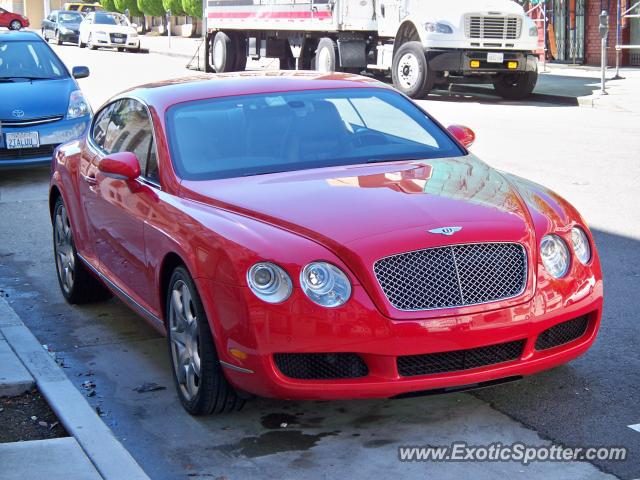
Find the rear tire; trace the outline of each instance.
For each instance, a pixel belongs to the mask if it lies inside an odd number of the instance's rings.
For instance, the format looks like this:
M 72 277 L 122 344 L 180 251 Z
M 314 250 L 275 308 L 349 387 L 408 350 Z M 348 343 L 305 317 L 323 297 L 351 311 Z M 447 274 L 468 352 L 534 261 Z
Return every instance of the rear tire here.
M 230 72 L 235 70 L 237 63 L 237 58 L 236 45 L 225 32 L 220 31 L 216 33 L 213 39 L 211 47 L 211 57 L 210 61 L 213 68 L 216 73 Z
M 508 74 L 498 77 L 494 82 L 494 89 L 498 95 L 507 100 L 521 100 L 530 96 L 535 88 L 538 78 L 538 73 L 537 70 L 518 74 Z
M 236 62 L 234 67 L 234 71 L 245 71 L 247 62 L 247 40 L 246 36 L 238 32 L 234 32 L 234 34 L 231 38 L 234 43 L 234 47 L 236 54 Z
M 322 37 L 319 42 L 316 50 L 315 61 L 315 70 L 325 73 L 335 72 L 339 70 L 338 63 L 338 52 L 336 43 L 333 39 L 326 37 Z
M 78 257 L 73 238 L 73 233 L 71 228 L 67 211 L 62 198 L 58 197 L 54 206 L 53 225 L 54 256 L 59 286 L 66 301 L 71 304 L 81 304 L 97 302 L 111 298 L 112 294 L 97 278 L 92 275 L 82 261 Z
M 205 415 L 231 412 L 242 408 L 244 401 L 226 379 L 218 357 L 204 308 L 192 278 L 184 266 L 179 266 L 173 271 L 166 294 L 167 339 L 176 389 L 181 402 L 186 411 L 192 415 Z
M 406 95 L 414 99 L 425 98 L 433 87 L 435 80 L 435 74 L 428 67 L 428 63 L 425 54 L 423 45 L 417 41 L 411 41 L 400 46 L 394 55 L 392 65 L 392 78 L 395 88 Z
M 87 40 L 87 47 L 91 50 L 95 50 L 98 48 L 92 42 L 92 35 L 90 34 Z
M 55 41 L 56 45 L 62 45 L 63 43 L 63 42 L 60 36 L 59 31 L 56 31 L 55 36 Z
M 16 31 L 21 30 L 23 27 L 21 22 L 17 20 L 14 20 L 10 22 L 9 28 Z

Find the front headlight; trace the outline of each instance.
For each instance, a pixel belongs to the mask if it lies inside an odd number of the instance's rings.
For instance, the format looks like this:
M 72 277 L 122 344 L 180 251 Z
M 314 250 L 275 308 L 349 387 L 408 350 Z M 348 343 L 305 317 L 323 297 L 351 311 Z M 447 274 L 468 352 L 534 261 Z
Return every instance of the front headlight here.
M 79 90 L 74 90 L 70 95 L 67 114 L 67 119 L 73 119 L 89 115 L 90 109 L 89 105 L 86 101 L 81 91 Z
M 302 289 L 307 296 L 314 302 L 322 306 L 331 308 L 343 305 L 349 298 L 351 294 L 351 285 L 347 275 L 337 267 L 331 264 L 324 262 L 314 262 L 307 265 L 301 273 L 300 280 Z
M 574 227 L 571 232 L 571 236 L 572 246 L 575 254 L 578 259 L 581 263 L 586 264 L 590 261 L 591 257 L 591 250 L 590 246 L 589 241 L 586 234 L 582 228 L 578 227 Z
M 134 38 L 138 37 L 138 36 L 137 32 L 133 31 L 135 32 L 130 32 L 129 35 L 130 38 Z
M 537 37 L 538 35 L 538 30 L 537 26 L 531 26 L 529 30 L 529 36 L 533 37 Z
M 569 267 L 570 259 L 569 250 L 564 241 L 557 235 L 550 234 L 543 237 L 540 246 L 540 253 L 542 261 L 549 274 L 556 278 L 562 278 L 567 272 Z
M 424 25 L 427 32 L 430 33 L 453 34 L 453 30 L 452 27 L 446 24 L 438 22 L 426 22 Z
M 247 281 L 250 288 L 255 295 L 262 300 L 268 303 L 280 303 L 288 299 L 292 292 L 292 282 L 289 276 L 282 268 L 275 264 L 268 262 L 261 262 L 252 266 L 247 273 Z

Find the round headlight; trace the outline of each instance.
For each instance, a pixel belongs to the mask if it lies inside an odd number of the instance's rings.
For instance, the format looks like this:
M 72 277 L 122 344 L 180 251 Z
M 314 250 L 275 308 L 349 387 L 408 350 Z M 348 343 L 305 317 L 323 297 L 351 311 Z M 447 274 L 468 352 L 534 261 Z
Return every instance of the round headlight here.
M 570 257 L 568 248 L 563 240 L 556 235 L 547 235 L 541 240 L 540 251 L 542 261 L 547 271 L 555 278 L 561 278 L 567 273 L 569 266 L 569 261 Z
M 301 273 L 300 282 L 303 291 L 311 300 L 319 305 L 326 307 L 337 307 L 343 305 L 349 298 L 351 294 L 351 285 L 349 279 L 340 269 L 333 265 L 325 262 L 314 262 L 307 265 Z
M 247 274 L 247 279 L 249 287 L 256 296 L 262 300 L 269 303 L 280 303 L 288 299 L 292 292 L 292 282 L 289 276 L 281 267 L 269 262 L 262 262 L 254 265 L 250 268 Z
M 572 246 L 576 256 L 581 263 L 585 264 L 589 262 L 591 258 L 591 250 L 589 242 L 586 234 L 582 228 L 578 227 L 574 227 L 571 232 L 571 236 Z

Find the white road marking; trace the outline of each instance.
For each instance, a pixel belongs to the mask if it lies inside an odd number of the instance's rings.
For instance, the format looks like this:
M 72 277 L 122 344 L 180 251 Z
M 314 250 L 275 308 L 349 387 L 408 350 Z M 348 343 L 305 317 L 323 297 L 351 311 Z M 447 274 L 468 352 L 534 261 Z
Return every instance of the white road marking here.
M 628 428 L 630 428 L 638 432 L 640 432 L 640 423 L 638 424 L 628 425 Z

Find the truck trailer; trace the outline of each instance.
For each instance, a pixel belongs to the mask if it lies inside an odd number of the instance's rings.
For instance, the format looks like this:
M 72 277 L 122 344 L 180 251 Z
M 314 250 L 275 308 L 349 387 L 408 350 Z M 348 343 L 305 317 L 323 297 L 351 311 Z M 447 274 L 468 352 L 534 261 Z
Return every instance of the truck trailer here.
M 499 95 L 507 99 L 521 99 L 530 95 L 536 84 L 538 75 L 536 51 L 538 47 L 538 28 L 518 3 L 508 0 L 207 0 L 206 17 L 206 31 L 207 69 L 218 73 L 245 70 L 247 58 L 274 57 L 280 59 L 280 69 L 316 70 L 322 72 L 338 71 L 391 77 L 395 88 L 413 98 L 423 98 L 436 86 L 442 88 L 454 83 L 479 83 L 492 84 Z

